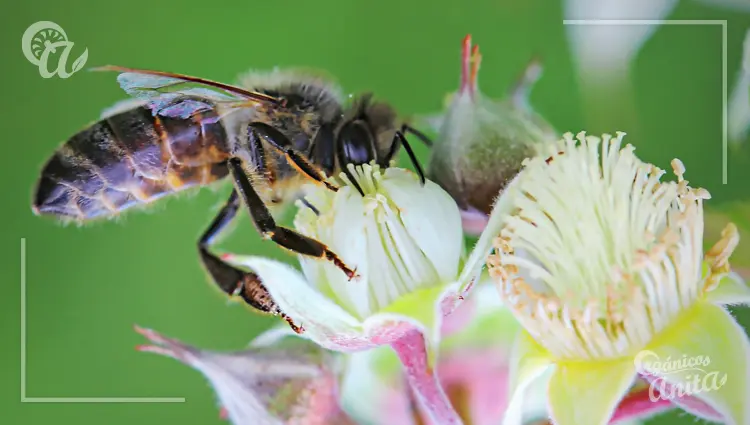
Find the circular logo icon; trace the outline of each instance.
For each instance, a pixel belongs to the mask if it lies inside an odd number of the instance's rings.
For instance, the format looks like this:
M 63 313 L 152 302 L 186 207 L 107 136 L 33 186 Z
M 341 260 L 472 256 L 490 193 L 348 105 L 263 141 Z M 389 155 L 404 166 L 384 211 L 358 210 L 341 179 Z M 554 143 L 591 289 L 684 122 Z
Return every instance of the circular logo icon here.
M 43 78 L 50 78 L 56 75 L 62 78 L 67 78 L 79 70 L 84 66 L 88 56 L 88 51 L 87 49 L 73 62 L 70 73 L 66 69 L 69 56 L 74 43 L 68 40 L 67 35 L 63 29 L 56 23 L 49 21 L 40 21 L 33 24 L 27 28 L 22 37 L 22 50 L 27 60 L 34 65 L 38 67 L 40 74 Z M 50 72 L 47 65 L 50 55 L 60 53 L 57 69 Z

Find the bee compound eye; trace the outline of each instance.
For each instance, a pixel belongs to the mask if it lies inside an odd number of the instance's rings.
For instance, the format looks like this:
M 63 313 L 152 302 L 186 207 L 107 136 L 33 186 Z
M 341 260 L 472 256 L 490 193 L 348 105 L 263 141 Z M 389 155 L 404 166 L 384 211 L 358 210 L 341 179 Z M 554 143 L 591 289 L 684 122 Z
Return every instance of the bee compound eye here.
M 357 165 L 368 163 L 375 158 L 375 152 L 374 139 L 372 133 L 364 121 L 358 120 L 346 124 L 341 130 L 339 137 L 339 146 L 342 151 L 344 163 L 349 164 L 349 163 Z

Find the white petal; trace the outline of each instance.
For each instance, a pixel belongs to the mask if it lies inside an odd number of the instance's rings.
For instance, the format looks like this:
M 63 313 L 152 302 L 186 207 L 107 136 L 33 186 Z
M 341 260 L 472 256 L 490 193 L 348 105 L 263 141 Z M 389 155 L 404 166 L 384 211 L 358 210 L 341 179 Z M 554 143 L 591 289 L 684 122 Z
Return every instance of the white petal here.
M 514 345 L 510 363 L 510 398 L 503 421 L 503 425 L 522 425 L 525 416 L 530 410 L 527 404 L 529 389 L 537 389 L 536 383 L 540 380 L 544 380 L 545 387 L 554 365 L 548 354 L 523 330 Z M 532 396 L 532 401 L 536 398 Z
M 505 223 L 507 217 L 515 206 L 515 201 L 514 199 L 517 195 L 515 188 L 519 185 L 519 176 L 516 176 L 506 187 L 506 188 L 495 202 L 487 224 L 474 247 L 462 270 L 458 280 L 461 285 L 461 291 L 466 291 L 479 277 L 485 265 L 485 261 L 491 252 L 494 239 L 497 237 Z
M 391 168 L 386 171 L 386 179 L 382 182 L 390 197 L 399 208 L 401 220 L 410 235 L 433 264 L 442 280 L 446 282 L 455 280 L 458 273 L 459 260 L 463 250 L 463 235 L 459 210 L 455 202 L 448 193 L 433 182 L 428 180 L 423 188 L 414 173 L 400 169 Z
M 406 425 L 410 422 L 403 422 L 411 415 L 409 400 L 400 370 L 401 366 L 390 347 L 384 346 L 369 350 L 351 354 L 347 356 L 348 362 L 345 376 L 341 385 L 341 403 L 345 410 L 362 425 L 379 425 L 388 420 L 395 425 Z M 383 364 L 390 360 L 394 366 L 392 373 L 385 373 Z
M 298 326 L 304 327 L 309 338 L 326 347 L 331 347 L 331 337 L 344 338 L 348 337 L 357 338 L 361 335 L 361 323 L 335 303 L 308 284 L 299 272 L 286 264 L 261 257 L 249 256 L 234 256 L 227 260 L 238 266 L 247 268 L 258 274 L 272 298 L 286 315 L 292 318 Z
M 737 272 L 731 272 L 722 279 L 718 285 L 706 294 L 706 300 L 715 304 L 734 305 L 746 305 L 750 304 L 750 287 Z
M 285 324 L 284 325 L 273 327 L 263 332 L 252 340 L 249 346 L 253 348 L 268 347 L 280 342 L 291 336 L 297 335 L 291 327 Z
M 750 128 L 750 102 L 748 98 L 748 93 L 750 89 L 750 30 L 746 34 L 743 46 L 743 66 L 738 75 L 735 81 L 729 101 L 728 110 L 728 130 L 729 140 L 734 143 L 739 143 L 744 141 Z M 750 4 L 748 4 L 748 10 L 750 10 Z
M 351 280 L 337 267 L 329 261 L 299 256 L 300 262 L 309 282 L 315 283 L 321 291 L 357 317 L 362 318 L 367 316 L 371 310 L 368 292 L 371 281 L 367 245 L 368 238 L 363 237 L 366 231 L 365 211 L 361 196 L 351 187 L 344 187 L 333 197 L 333 202 L 328 210 L 330 215 L 325 215 L 319 221 L 330 220 L 330 223 L 320 223 L 315 226 L 315 233 L 306 233 L 324 243 L 344 261 L 349 267 L 356 268 L 359 278 Z M 322 213 L 326 207 L 316 205 Z
M 572 44 L 573 50 L 578 58 L 580 69 L 587 75 L 599 77 L 622 72 L 637 53 L 643 44 L 659 27 L 658 25 L 582 25 L 566 25 Z M 565 0 L 565 19 L 578 20 L 614 19 L 618 20 L 633 19 L 661 19 L 667 16 L 678 2 L 676 0 Z
M 344 184 L 336 193 L 322 188 L 309 194 L 306 200 L 318 210 L 318 215 L 301 208 L 294 225 L 306 235 L 315 238 L 329 247 L 350 268 L 356 270 L 358 277 L 351 279 L 328 260 L 299 257 L 307 277 L 321 292 L 354 316 L 362 320 L 377 312 L 387 308 L 399 299 L 416 291 L 455 281 L 462 248 L 462 235 L 458 209 L 451 197 L 431 181 L 423 188 L 414 173 L 395 168 L 382 170 L 376 165 L 367 164 L 348 168 L 364 193 L 363 197 L 342 172 L 340 179 Z

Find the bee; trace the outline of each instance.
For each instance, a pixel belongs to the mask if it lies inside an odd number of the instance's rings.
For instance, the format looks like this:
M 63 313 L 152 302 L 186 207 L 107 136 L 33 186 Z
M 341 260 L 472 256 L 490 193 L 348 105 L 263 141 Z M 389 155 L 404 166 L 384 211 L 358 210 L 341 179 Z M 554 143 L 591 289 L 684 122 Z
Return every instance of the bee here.
M 275 303 L 257 275 L 234 267 L 212 252 L 212 246 L 244 205 L 260 235 L 293 252 L 330 261 L 351 279 L 357 274 L 323 243 L 277 224 L 269 205 L 285 205 L 300 197 L 302 183 L 313 181 L 335 191 L 339 189 L 327 179 L 343 171 L 363 196 L 363 192 L 347 168 L 347 164 L 359 165 L 374 161 L 381 167 L 389 166 L 402 145 L 424 185 L 424 173 L 405 136 L 409 132 L 431 146 L 431 141 L 423 134 L 398 118 L 392 107 L 365 93 L 347 103 L 336 85 L 311 73 L 283 70 L 249 74 L 236 86 L 180 74 L 105 65 L 97 70 L 119 72 L 118 83 L 132 98 L 104 112 L 101 119 L 72 136 L 51 157 L 41 171 L 32 203 L 34 213 L 82 222 L 113 217 L 132 207 L 149 204 L 192 187 L 204 187 L 229 178 L 234 187 L 223 206 L 197 242 L 199 256 L 212 281 L 227 295 L 240 298 L 256 310 L 283 317 L 296 332 L 303 332 Z

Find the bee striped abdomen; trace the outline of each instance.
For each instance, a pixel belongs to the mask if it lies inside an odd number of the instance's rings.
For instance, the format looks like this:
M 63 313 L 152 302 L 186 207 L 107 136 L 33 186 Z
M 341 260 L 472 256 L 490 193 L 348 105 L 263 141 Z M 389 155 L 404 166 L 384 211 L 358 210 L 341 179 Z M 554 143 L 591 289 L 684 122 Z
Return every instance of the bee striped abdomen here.
M 190 119 L 179 119 L 154 116 L 147 107 L 138 107 L 108 117 L 79 132 L 64 144 L 46 164 L 38 184 L 33 207 L 36 212 L 84 220 L 109 216 L 136 205 L 149 203 L 169 194 L 190 187 L 208 184 L 225 176 L 228 172 L 224 161 L 228 158 L 227 139 L 223 124 L 209 113 Z

